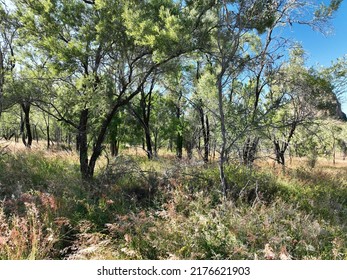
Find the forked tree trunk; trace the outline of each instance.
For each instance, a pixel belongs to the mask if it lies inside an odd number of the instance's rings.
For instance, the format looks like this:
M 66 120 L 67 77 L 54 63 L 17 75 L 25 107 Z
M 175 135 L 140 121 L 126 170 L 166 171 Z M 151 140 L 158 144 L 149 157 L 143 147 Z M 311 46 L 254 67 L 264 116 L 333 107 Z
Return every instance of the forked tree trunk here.
M 112 141 L 110 146 L 111 154 L 114 157 L 118 156 L 119 152 L 119 141 L 115 140 L 113 141 Z
M 243 164 L 248 166 L 252 166 L 256 158 L 257 149 L 259 141 L 259 137 L 255 137 L 252 141 L 250 137 L 248 137 L 244 145 L 242 153 L 242 158 Z

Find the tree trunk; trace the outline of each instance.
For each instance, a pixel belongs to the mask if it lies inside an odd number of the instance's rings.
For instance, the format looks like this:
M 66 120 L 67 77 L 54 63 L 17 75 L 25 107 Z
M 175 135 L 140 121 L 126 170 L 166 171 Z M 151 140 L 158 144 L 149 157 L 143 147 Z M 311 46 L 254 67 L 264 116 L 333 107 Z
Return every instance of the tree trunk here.
M 335 166 L 336 162 L 336 139 L 333 134 L 333 146 L 332 148 L 333 152 L 332 150 L 333 154 L 333 163 Z
M 171 153 L 173 150 L 173 141 L 171 137 L 170 137 L 168 145 L 168 149 Z
M 4 57 L 1 47 L 0 50 L 0 118 L 2 113 L 3 95 L 3 91 L 5 79 L 5 72 L 4 61 Z
M 218 100 L 218 104 L 219 114 L 221 129 L 222 142 L 220 152 L 219 170 L 220 176 L 220 180 L 221 184 L 222 192 L 224 196 L 225 197 L 227 193 L 227 183 L 224 170 L 224 165 L 226 161 L 226 150 L 227 138 L 226 134 L 225 117 L 223 103 L 223 93 L 222 78 L 225 71 L 224 67 L 222 67 L 222 69 L 217 78 Z
M 71 139 L 72 141 L 71 137 L 71 133 L 69 132 L 67 132 L 66 139 L 67 144 L 70 146 L 71 144 Z
M 159 133 L 158 129 L 155 129 L 154 134 L 154 156 L 156 157 L 158 156 L 159 140 Z
M 183 137 L 181 133 L 179 132 L 177 133 L 176 142 L 176 156 L 178 159 L 182 159 L 183 149 Z
M 155 76 L 151 79 L 151 84 L 148 92 L 146 94 L 145 89 L 143 85 L 140 89 L 141 98 L 140 99 L 140 113 L 138 112 L 130 105 L 129 106 L 130 109 L 135 118 L 138 120 L 142 127 L 145 135 L 144 140 L 142 144 L 143 148 L 146 152 L 148 158 L 150 161 L 153 157 L 153 149 L 152 144 L 150 124 L 150 120 L 152 105 L 152 92 L 154 87 L 155 77 Z
M 181 126 L 178 132 L 177 131 L 176 140 L 176 156 L 178 159 L 182 159 L 183 151 L 183 139 L 182 130 Z M 178 101 L 176 105 L 176 118 L 178 123 L 181 123 L 181 102 L 182 94 L 180 91 L 180 94 L 178 98 Z
M 146 129 L 145 130 L 145 137 L 146 147 L 146 151 L 148 159 L 152 159 L 153 157 L 153 153 L 152 142 L 149 129 Z M 148 126 L 146 127 L 148 128 Z
M 62 132 L 60 127 L 56 127 L 55 132 L 55 140 L 59 146 L 59 143 L 63 142 L 62 141 Z
M 37 143 L 39 142 L 38 130 L 37 129 L 37 123 L 34 127 L 35 138 Z
M 21 110 L 20 117 L 20 134 L 22 137 L 22 141 L 25 147 L 26 145 L 27 147 L 25 132 L 25 123 L 23 114 L 23 110 Z
M 23 143 L 24 143 L 26 147 L 30 148 L 32 144 L 32 140 L 33 140 L 31 128 L 30 119 L 30 103 L 28 102 L 22 102 L 21 105 L 22 108 L 24 113 L 24 122 L 26 134 L 23 133 L 25 139 L 26 137 L 27 141 L 24 140 Z
M 49 114 L 47 114 L 47 120 L 45 114 L 43 114 L 44 122 L 45 120 L 46 129 L 47 145 L 47 149 L 51 148 L 50 147 L 50 121 Z
M 286 146 L 285 144 L 281 149 L 281 147 L 278 140 L 274 140 L 275 153 L 276 157 L 276 162 L 284 166 L 285 164 L 285 153 L 286 149 L 283 147 L 287 147 Z
M 89 179 L 88 164 L 88 149 L 87 134 L 88 114 L 89 113 L 88 109 L 85 109 L 80 112 L 80 120 L 78 130 L 79 153 L 80 161 L 80 169 L 82 176 L 83 179 Z
M 93 147 L 93 151 L 88 164 L 88 157 L 87 160 L 87 165 L 86 178 L 87 178 L 91 179 L 94 175 L 95 168 L 96 162 L 99 157 L 100 156 L 103 149 L 103 142 L 104 142 L 107 131 L 108 128 L 119 107 L 123 106 L 126 104 L 122 103 L 127 101 L 123 101 L 123 102 L 120 102 L 116 105 L 110 110 L 102 123 L 99 133 Z M 81 142 L 81 146 L 80 150 L 82 147 L 82 140 Z
M 103 145 L 108 128 L 111 122 L 119 108 L 128 104 L 136 95 L 140 93 L 144 83 L 146 79 L 144 79 L 137 89 L 123 99 L 119 97 L 116 103 L 112 106 L 102 121 L 101 126 L 94 143 L 92 153 L 90 158 L 88 162 L 88 152 L 87 133 L 88 113 L 88 109 L 82 110 L 80 117 L 80 123 L 78 127 L 78 135 L 80 143 L 80 162 L 81 168 L 82 178 L 87 179 L 92 179 L 94 175 L 95 168 L 96 162 L 101 154 L 103 149 Z M 123 96 L 128 88 L 125 85 L 119 93 L 119 96 L 121 96 Z M 145 76 L 147 78 L 151 74 L 155 67 L 150 69 Z
M 210 136 L 209 125 L 209 120 L 207 114 L 205 116 L 202 106 L 202 104 L 199 108 L 200 119 L 203 137 L 203 144 L 204 150 L 203 159 L 204 163 L 208 163 L 209 159 L 209 140 Z
M 114 157 L 118 156 L 119 152 L 119 141 L 115 140 L 113 141 L 111 141 L 111 155 Z
M 49 122 L 46 126 L 47 138 L 47 149 L 51 148 L 50 147 L 50 127 Z
M 248 166 L 252 166 L 254 161 L 256 157 L 257 147 L 258 147 L 259 137 L 255 137 L 252 141 L 250 137 L 248 137 L 244 145 L 242 153 L 243 164 Z
M 194 147 L 193 141 L 186 141 L 185 148 L 186 148 L 188 160 L 191 160 L 193 156 L 193 145 Z

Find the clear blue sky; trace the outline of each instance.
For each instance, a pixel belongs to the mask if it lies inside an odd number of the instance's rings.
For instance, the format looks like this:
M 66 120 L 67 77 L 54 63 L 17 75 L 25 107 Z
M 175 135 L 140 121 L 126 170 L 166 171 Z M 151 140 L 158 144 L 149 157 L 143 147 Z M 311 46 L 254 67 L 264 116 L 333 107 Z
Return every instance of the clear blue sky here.
M 320 33 L 314 31 L 306 26 L 294 26 L 291 32 L 292 38 L 301 43 L 303 47 L 306 50 L 308 57 L 307 65 L 312 66 L 317 65 L 328 66 L 339 57 L 347 55 L 347 0 L 343 0 L 340 8 L 335 15 L 331 23 L 334 32 L 329 36 L 325 36 Z M 342 110 L 347 113 L 347 87 L 346 92 L 342 100 Z

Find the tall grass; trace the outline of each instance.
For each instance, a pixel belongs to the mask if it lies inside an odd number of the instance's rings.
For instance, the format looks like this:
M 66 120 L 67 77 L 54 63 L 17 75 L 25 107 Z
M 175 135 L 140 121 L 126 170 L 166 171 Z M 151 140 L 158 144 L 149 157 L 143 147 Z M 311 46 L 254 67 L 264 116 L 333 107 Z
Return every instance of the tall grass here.
M 54 245 L 58 240 L 59 236 L 55 226 L 50 219 L 46 216 L 44 212 L 39 213 L 38 208 L 32 203 L 25 203 L 25 211 L 22 216 L 14 215 L 6 216 L 3 207 L 0 207 L 0 259 L 9 259 L 13 260 L 24 259 L 46 259 L 54 255 Z
M 292 168 L 284 175 L 232 165 L 226 168 L 228 187 L 226 199 L 220 192 L 218 168 L 213 164 L 206 166 L 184 162 L 177 163 L 174 159 L 155 160 L 150 162 L 141 157 L 129 156 L 118 157 L 107 168 L 99 169 L 97 178 L 87 184 L 80 179 L 78 166 L 74 157 L 67 154 L 63 156 L 40 152 L 24 152 L 4 155 L 0 157 L 0 255 L 0 259 L 47 259 L 51 258 L 80 259 L 347 259 L 347 232 L 346 228 L 347 214 L 347 177 L 343 168 L 337 170 Z

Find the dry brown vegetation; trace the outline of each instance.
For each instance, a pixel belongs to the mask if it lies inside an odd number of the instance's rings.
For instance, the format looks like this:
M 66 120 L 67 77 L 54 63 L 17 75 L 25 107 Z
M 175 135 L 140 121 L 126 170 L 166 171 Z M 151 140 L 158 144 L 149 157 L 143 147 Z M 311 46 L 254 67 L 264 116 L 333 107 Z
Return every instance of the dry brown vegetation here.
M 20 144 L 11 143 L 0 155 L 0 191 L 1 201 L 0 224 L 0 259 L 247 259 L 347 259 L 347 235 L 346 225 L 347 217 L 347 163 L 339 158 L 334 166 L 330 160 L 319 159 L 315 169 L 307 167 L 305 159 L 293 159 L 284 172 L 270 161 L 259 161 L 252 170 L 235 164 L 228 165 L 226 171 L 229 187 L 226 199 L 220 193 L 218 169 L 214 163 L 205 166 L 197 162 L 182 161 L 178 162 L 170 155 L 163 153 L 159 159 L 148 161 L 139 150 L 122 151 L 122 155 L 112 160 L 103 159 L 96 178 L 87 184 L 80 179 L 78 161 L 74 152 L 56 149 L 45 151 L 41 145 L 33 146 L 30 151 L 22 148 Z

